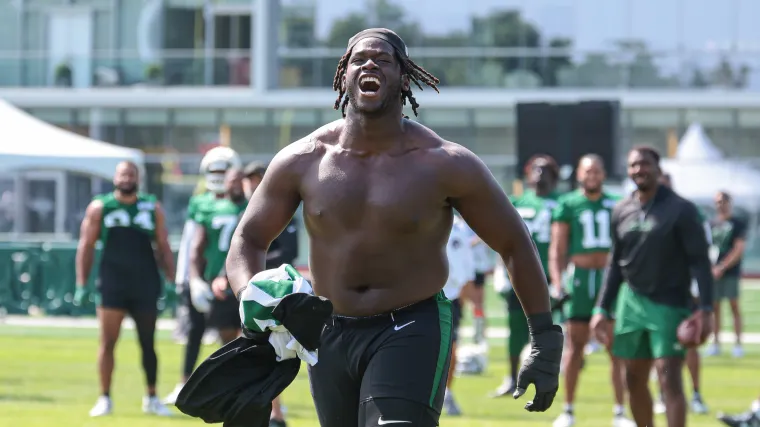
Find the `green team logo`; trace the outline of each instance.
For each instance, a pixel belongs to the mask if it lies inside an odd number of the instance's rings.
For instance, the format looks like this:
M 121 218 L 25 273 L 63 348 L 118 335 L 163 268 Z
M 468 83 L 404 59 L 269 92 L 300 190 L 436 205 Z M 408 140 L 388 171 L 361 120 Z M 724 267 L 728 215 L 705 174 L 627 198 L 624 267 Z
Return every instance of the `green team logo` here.
M 653 229 L 655 224 L 653 220 L 649 219 L 638 219 L 640 220 L 630 223 L 627 231 L 636 231 L 644 233 L 648 233 Z

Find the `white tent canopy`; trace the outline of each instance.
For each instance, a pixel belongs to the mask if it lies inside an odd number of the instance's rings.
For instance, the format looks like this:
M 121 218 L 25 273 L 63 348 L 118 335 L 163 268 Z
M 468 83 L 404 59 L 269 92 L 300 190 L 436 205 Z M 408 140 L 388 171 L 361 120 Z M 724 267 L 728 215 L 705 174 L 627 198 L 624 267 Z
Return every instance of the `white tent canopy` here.
M 140 169 L 144 171 L 144 157 L 141 151 L 122 147 L 88 138 L 59 128 L 31 116 L 0 99 L 0 168 L 0 172 L 29 169 L 56 169 L 83 173 L 111 180 L 117 164 L 125 160 L 130 160 L 136 163 Z
M 724 190 L 730 192 L 736 203 L 752 209 L 760 207 L 760 171 L 740 162 L 724 159 L 719 149 L 713 144 L 705 133 L 701 125 L 694 123 L 687 130 L 680 142 L 675 159 L 662 159 L 662 168 L 672 176 L 674 189 L 683 196 L 696 202 L 711 202 L 718 191 Z

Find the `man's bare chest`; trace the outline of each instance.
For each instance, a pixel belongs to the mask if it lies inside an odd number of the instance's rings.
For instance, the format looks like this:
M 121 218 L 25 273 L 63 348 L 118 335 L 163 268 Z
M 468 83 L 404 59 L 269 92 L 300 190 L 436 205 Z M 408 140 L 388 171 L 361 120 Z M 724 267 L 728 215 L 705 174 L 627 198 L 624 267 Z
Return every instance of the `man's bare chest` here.
M 365 230 L 392 233 L 412 233 L 427 227 L 438 220 L 446 205 L 445 191 L 441 187 L 434 171 L 424 167 L 415 167 L 409 162 L 393 159 L 386 161 L 324 161 L 310 175 L 303 185 L 304 214 L 312 227 L 325 230 Z

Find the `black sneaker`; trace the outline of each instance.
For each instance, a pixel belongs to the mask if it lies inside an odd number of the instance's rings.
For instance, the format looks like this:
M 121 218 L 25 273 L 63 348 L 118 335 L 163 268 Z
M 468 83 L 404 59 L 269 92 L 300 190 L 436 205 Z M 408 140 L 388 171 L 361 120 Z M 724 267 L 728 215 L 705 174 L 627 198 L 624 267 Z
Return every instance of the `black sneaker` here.
M 747 412 L 734 416 L 722 414 L 718 416 L 718 419 L 726 425 L 730 427 L 760 427 L 760 418 L 756 412 L 752 411 L 747 411 Z

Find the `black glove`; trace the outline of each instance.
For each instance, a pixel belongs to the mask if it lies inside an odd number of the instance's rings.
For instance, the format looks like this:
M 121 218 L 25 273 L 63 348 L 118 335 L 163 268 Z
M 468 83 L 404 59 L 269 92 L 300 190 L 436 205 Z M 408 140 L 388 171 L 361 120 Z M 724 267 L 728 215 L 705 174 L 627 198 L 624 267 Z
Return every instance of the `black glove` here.
M 536 391 L 534 399 L 526 404 L 525 409 L 531 412 L 544 412 L 551 406 L 558 390 L 559 382 L 560 365 L 562 356 L 564 338 L 561 326 L 552 324 L 550 313 L 528 316 L 530 331 L 531 353 L 524 363 L 518 375 L 516 391 L 512 396 L 516 399 L 525 394 L 529 385 L 534 384 Z

